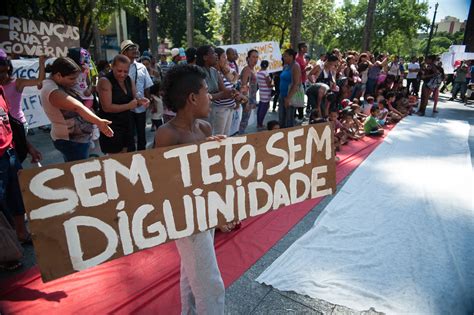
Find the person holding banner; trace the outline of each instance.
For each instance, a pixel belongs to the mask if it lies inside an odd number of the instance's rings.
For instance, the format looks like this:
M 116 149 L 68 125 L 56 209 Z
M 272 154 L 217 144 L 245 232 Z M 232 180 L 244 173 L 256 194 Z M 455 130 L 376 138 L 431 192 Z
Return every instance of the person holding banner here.
M 16 79 L 12 77 L 13 67 L 4 50 L 0 49 L 0 84 L 3 87 L 8 104 L 11 116 L 22 123 L 27 134 L 28 128 L 28 124 L 24 112 L 23 112 L 21 103 L 23 88 L 30 86 L 40 86 L 45 77 L 45 64 L 46 56 L 39 56 L 39 69 L 38 78 L 34 79 Z
M 197 143 L 204 140 L 218 140 L 224 138 L 220 136 L 211 137 L 212 133 L 211 125 L 205 119 L 209 116 L 211 99 L 206 81 L 207 76 L 202 68 L 189 65 L 177 65 L 169 70 L 164 82 L 164 101 L 171 109 L 177 113 L 175 117 L 157 130 L 155 137 L 155 147 L 164 147 L 190 143 Z M 181 272 L 180 281 L 182 314 L 224 314 L 225 298 L 225 287 L 217 263 L 214 245 L 214 228 L 194 235 L 176 240 L 176 245 L 181 258 Z
M 105 154 L 126 152 L 129 144 L 129 140 L 134 131 L 130 127 L 130 117 L 132 113 L 130 110 L 140 106 L 146 108 L 149 104 L 149 100 L 145 98 L 138 98 L 134 81 L 129 75 L 130 59 L 123 55 L 118 55 L 113 59 L 112 66 L 112 70 L 99 80 L 97 88 L 99 94 L 100 106 L 100 116 L 112 122 L 111 126 L 114 131 L 113 137 L 108 137 L 107 134 L 101 134 L 99 140 L 102 152 Z
M 72 90 L 77 81 L 77 77 L 81 74 L 81 68 L 71 59 L 67 57 L 59 57 L 53 63 L 46 68 L 46 72 L 51 72 L 51 77 L 43 81 L 43 86 L 40 94 L 43 107 L 46 114 L 51 122 L 51 135 L 55 148 L 62 153 L 65 162 L 85 159 L 89 157 L 89 144 L 93 129 L 92 124 L 96 125 L 102 133 L 109 137 L 113 136 L 113 132 L 109 125 L 111 122 L 105 119 L 101 119 L 82 103 L 80 96 Z

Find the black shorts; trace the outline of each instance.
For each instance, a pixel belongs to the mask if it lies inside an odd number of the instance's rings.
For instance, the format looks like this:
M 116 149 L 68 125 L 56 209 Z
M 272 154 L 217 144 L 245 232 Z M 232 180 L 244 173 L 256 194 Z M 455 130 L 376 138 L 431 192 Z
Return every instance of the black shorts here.
M 112 153 L 119 153 L 128 147 L 128 144 L 130 136 L 129 134 L 130 130 L 128 126 L 115 125 L 113 124 L 110 126 L 114 133 L 113 137 L 108 137 L 101 133 L 99 140 L 101 151 L 105 154 Z

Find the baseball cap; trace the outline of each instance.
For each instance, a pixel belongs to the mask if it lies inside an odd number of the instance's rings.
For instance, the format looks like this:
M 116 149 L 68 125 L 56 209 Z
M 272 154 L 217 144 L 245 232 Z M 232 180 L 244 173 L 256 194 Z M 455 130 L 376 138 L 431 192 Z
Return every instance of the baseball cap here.
M 345 108 L 352 105 L 352 103 L 349 99 L 345 99 L 341 101 L 341 104 L 343 108 Z
M 173 48 L 171 51 L 171 56 L 172 58 L 178 55 L 179 55 L 179 52 L 180 54 L 179 48 Z
M 121 54 L 122 53 L 129 48 L 134 46 L 138 48 L 138 45 L 134 43 L 130 40 L 126 40 L 122 41 L 122 42 L 120 46 L 121 50 Z

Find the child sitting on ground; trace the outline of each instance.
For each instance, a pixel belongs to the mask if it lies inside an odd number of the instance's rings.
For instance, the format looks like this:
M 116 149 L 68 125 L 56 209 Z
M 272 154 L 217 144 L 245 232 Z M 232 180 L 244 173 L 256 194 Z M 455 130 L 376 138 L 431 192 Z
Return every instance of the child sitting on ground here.
M 340 151 L 340 146 L 346 144 L 348 141 L 348 137 L 345 131 L 343 130 L 345 129 L 341 122 L 339 121 L 338 116 L 338 111 L 334 110 L 330 112 L 328 119 L 332 123 L 334 134 L 334 144 L 336 151 Z
M 366 117 L 370 116 L 370 111 L 374 104 L 374 102 L 375 100 L 373 96 L 368 96 L 363 104 L 362 109 L 362 115 L 363 113 Z
M 364 130 L 366 135 L 371 136 L 380 136 L 384 134 L 384 131 L 382 127 L 379 123 L 377 118 L 380 112 L 379 107 L 374 105 L 371 110 L 371 114 L 366 120 L 364 124 Z
M 377 122 L 382 126 L 383 126 L 389 123 L 388 115 L 389 113 L 388 109 L 386 107 L 386 100 L 382 99 L 381 98 L 378 102 L 377 106 L 379 110 L 376 116 Z M 372 114 L 372 108 L 371 110 L 371 116 Z
M 273 130 L 280 129 L 280 127 L 279 122 L 275 120 L 272 120 L 267 122 L 267 130 Z
M 386 107 L 388 110 L 391 123 L 396 123 L 400 121 L 405 115 L 404 115 L 393 106 L 396 98 L 396 96 L 394 92 L 388 92 L 386 95 Z
M 358 140 L 361 138 L 358 131 L 358 126 L 354 121 L 353 115 L 354 115 L 353 111 L 349 108 L 343 110 L 341 116 L 342 116 L 341 121 L 344 130 L 349 138 L 353 140 Z
M 359 129 L 363 129 L 363 123 L 367 117 L 368 116 L 362 113 L 361 112 L 361 108 L 359 105 L 355 104 L 354 103 L 351 107 L 352 112 L 353 110 L 354 115 L 353 117 L 359 128 Z

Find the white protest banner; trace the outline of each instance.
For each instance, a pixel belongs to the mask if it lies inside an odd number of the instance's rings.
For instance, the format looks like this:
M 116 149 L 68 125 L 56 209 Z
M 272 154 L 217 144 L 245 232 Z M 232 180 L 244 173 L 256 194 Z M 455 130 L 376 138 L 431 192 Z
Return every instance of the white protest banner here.
M 257 133 L 239 137 L 232 137 L 219 141 L 211 141 L 110 156 L 20 171 L 20 185 L 29 220 L 38 264 L 45 282 L 148 248 L 173 240 L 189 236 L 237 219 L 242 220 L 306 200 L 332 194 L 336 188 L 333 133 L 330 123 L 319 124 Z
M 50 23 L 50 22 L 32 20 L 23 18 L 4 16 L 0 16 L 0 47 L 8 53 L 20 55 L 37 56 L 45 55 L 48 56 L 63 57 L 67 56 L 68 48 L 80 46 L 80 35 L 79 28 L 74 26 Z
M 21 103 L 29 128 L 34 128 L 50 124 L 50 122 L 43 109 L 40 96 L 40 92 L 36 86 L 32 86 L 23 88 Z M 12 76 L 16 78 L 28 79 L 37 78 L 39 70 L 39 62 L 38 57 L 34 59 L 18 59 L 12 60 L 13 70 Z M 47 60 L 47 63 L 54 61 L 52 60 Z
M 257 71 L 260 70 L 260 63 L 262 60 L 266 60 L 269 62 L 269 66 L 267 70 L 270 73 L 282 71 L 282 55 L 278 43 L 273 41 L 265 42 L 252 43 L 233 45 L 219 46 L 225 50 L 229 48 L 233 48 L 237 50 L 239 57 L 237 61 L 238 66 L 240 71 L 247 65 L 246 59 L 248 50 L 255 49 L 259 52 L 259 59 L 256 68 Z
M 465 52 L 465 45 L 451 45 L 448 52 L 443 53 L 440 57 L 445 74 L 450 74 L 454 73 L 455 68 L 454 67 L 456 61 L 474 60 L 474 53 L 470 52 Z

